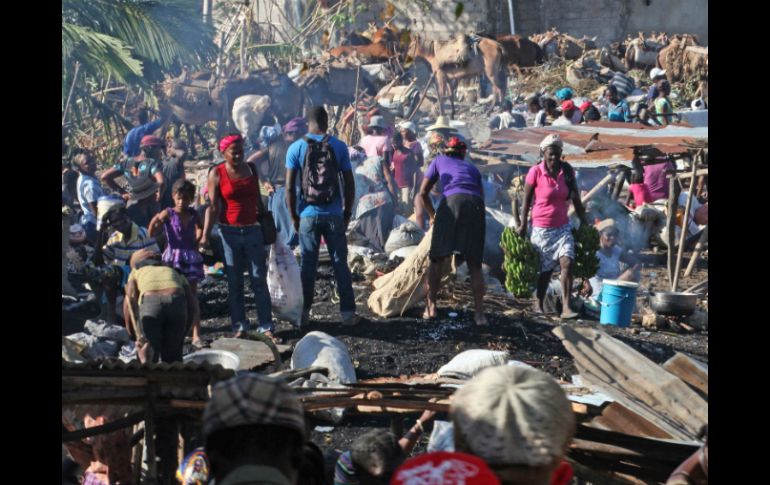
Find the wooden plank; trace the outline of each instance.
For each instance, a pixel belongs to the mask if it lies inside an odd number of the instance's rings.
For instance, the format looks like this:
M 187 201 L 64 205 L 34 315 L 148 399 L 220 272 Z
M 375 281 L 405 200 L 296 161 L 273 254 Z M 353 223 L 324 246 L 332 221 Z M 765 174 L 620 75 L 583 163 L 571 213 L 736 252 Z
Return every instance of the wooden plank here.
M 663 368 L 681 379 L 698 392 L 708 397 L 708 366 L 681 353 L 677 353 L 663 364 Z
M 561 326 L 553 329 L 553 333 L 559 337 L 567 350 L 573 357 L 581 377 L 591 386 L 608 395 L 632 411 L 655 424 L 675 438 L 689 440 L 695 439 L 702 426 L 708 422 L 708 403 L 684 382 L 627 345 L 603 332 L 590 328 L 576 328 Z
M 145 419 L 145 411 L 140 411 L 140 412 L 132 414 L 126 417 L 111 421 L 102 425 L 78 430 L 66 433 L 62 433 L 62 442 L 77 441 L 89 437 L 112 432 L 137 424 Z
M 598 425 L 602 428 L 627 434 L 652 438 L 663 439 L 669 439 L 673 438 L 672 436 L 650 421 L 640 416 L 617 402 L 612 402 L 603 409 L 602 413 L 591 421 L 591 425 Z
M 240 366 L 239 370 L 249 370 L 275 361 L 274 355 L 268 346 L 262 342 L 243 339 L 225 338 L 221 338 L 214 341 L 211 345 L 211 349 L 231 351 L 240 358 Z M 291 346 L 287 345 L 276 345 L 277 349 L 280 354 L 291 350 Z
M 143 387 L 147 385 L 148 381 L 146 378 L 140 377 L 126 377 L 122 378 L 91 376 L 71 376 L 73 377 L 62 376 L 62 387 L 64 388 L 70 386 L 74 387 L 91 386 L 103 386 L 114 387 L 118 385 L 121 387 Z

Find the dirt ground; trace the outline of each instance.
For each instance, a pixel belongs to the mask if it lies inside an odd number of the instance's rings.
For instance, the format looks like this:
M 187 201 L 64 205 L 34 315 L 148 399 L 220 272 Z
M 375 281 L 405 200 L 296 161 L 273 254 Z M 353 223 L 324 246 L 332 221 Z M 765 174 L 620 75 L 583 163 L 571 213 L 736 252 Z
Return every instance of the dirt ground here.
M 457 354 L 465 350 L 478 348 L 508 351 L 512 359 L 523 361 L 560 379 L 567 380 L 577 372 L 572 359 L 560 342 L 551 332 L 554 326 L 562 324 L 558 319 L 537 317 L 527 311 L 532 302 L 515 300 L 503 295 L 491 294 L 486 298 L 489 327 L 479 329 L 473 324 L 468 284 L 453 284 L 441 291 L 439 320 L 425 323 L 420 317 L 422 309 L 417 307 L 400 318 L 382 319 L 371 314 L 365 304 L 371 289 L 363 276 L 355 274 L 354 281 L 359 311 L 365 319 L 355 327 L 341 326 L 337 305 L 331 302 L 335 294 L 333 273 L 329 265 L 321 265 L 319 271 L 310 325 L 300 330 L 283 321 L 277 324 L 277 336 L 289 344 L 295 344 L 307 331 L 320 330 L 338 338 L 347 346 L 359 379 L 433 373 Z M 603 325 L 602 329 L 631 346 L 655 362 L 662 363 L 677 352 L 684 352 L 708 364 L 708 330 L 676 334 L 673 330 L 647 331 L 638 325 L 622 328 Z M 224 278 L 210 279 L 201 286 L 202 337 L 207 343 L 231 334 L 228 312 L 227 285 Z M 348 416 L 339 424 L 318 422 L 313 424 L 333 427 L 332 431 L 313 431 L 312 440 L 325 449 L 345 450 L 355 438 L 373 427 L 382 428 L 391 425 L 387 416 Z M 647 290 L 662 290 L 667 285 L 663 255 L 649 254 L 643 272 L 640 294 Z M 73 312 L 62 312 L 63 336 L 82 330 L 84 321 L 97 313 L 96 307 L 89 304 Z M 708 278 L 707 262 L 703 262 L 679 287 L 683 289 Z M 248 316 L 254 321 L 256 316 L 253 295 L 247 285 L 246 307 Z M 595 321 L 580 319 L 567 324 L 579 326 L 601 326 Z M 416 451 L 424 449 L 431 430 L 429 426 Z M 408 427 L 420 413 L 403 415 Z M 644 298 L 640 297 L 637 304 L 644 307 Z M 186 344 L 186 353 L 195 350 Z M 450 317 L 449 312 L 457 312 L 457 317 Z M 283 358 L 286 362 L 291 354 L 284 354 Z

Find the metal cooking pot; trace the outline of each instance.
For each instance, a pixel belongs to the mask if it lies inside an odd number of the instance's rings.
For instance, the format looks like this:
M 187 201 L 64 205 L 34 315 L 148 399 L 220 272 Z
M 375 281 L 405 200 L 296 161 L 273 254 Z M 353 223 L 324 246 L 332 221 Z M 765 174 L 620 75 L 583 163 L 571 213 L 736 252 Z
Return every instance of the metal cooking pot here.
M 696 293 L 670 292 L 655 292 L 650 297 L 650 305 L 655 312 L 662 315 L 681 316 L 688 316 L 694 313 L 697 303 L 699 295 Z
M 235 353 L 228 351 L 213 349 L 205 349 L 189 354 L 183 358 L 185 363 L 190 362 L 202 363 L 206 362 L 213 365 L 220 365 L 226 369 L 230 369 L 235 371 L 239 370 L 240 364 L 240 359 Z

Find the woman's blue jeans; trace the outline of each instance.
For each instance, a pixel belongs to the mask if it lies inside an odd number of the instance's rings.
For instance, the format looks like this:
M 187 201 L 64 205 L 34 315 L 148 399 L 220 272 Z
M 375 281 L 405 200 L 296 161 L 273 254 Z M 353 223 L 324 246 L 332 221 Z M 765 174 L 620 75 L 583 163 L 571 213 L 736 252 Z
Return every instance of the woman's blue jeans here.
M 240 227 L 219 225 L 219 232 L 223 247 L 229 294 L 230 314 L 233 331 L 244 331 L 249 330 L 250 325 L 246 315 L 244 289 L 244 271 L 248 272 L 255 298 L 257 314 L 259 322 L 258 330 L 262 332 L 275 330 L 272 320 L 272 307 L 266 279 L 267 275 L 266 252 L 260 225 Z

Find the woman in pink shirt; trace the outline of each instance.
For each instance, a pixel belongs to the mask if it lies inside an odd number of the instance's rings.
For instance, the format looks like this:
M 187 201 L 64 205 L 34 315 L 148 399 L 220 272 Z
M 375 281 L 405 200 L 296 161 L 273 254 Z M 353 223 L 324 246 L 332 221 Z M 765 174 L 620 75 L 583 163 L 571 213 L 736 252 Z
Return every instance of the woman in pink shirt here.
M 522 237 L 526 237 L 530 207 L 532 211 L 532 226 L 531 241 L 540 256 L 541 270 L 537 285 L 537 310 L 543 313 L 543 301 L 554 269 L 559 266 L 563 297 L 562 319 L 576 318 L 578 314 L 571 310 L 569 305 L 573 280 L 572 269 L 574 258 L 574 243 L 568 213 L 569 204 L 571 200 L 582 224 L 587 224 L 584 210 L 572 167 L 561 159 L 563 144 L 559 136 L 554 134 L 546 137 L 540 144 L 543 161 L 530 169 L 525 179 L 524 204 L 521 225 L 517 231 Z

